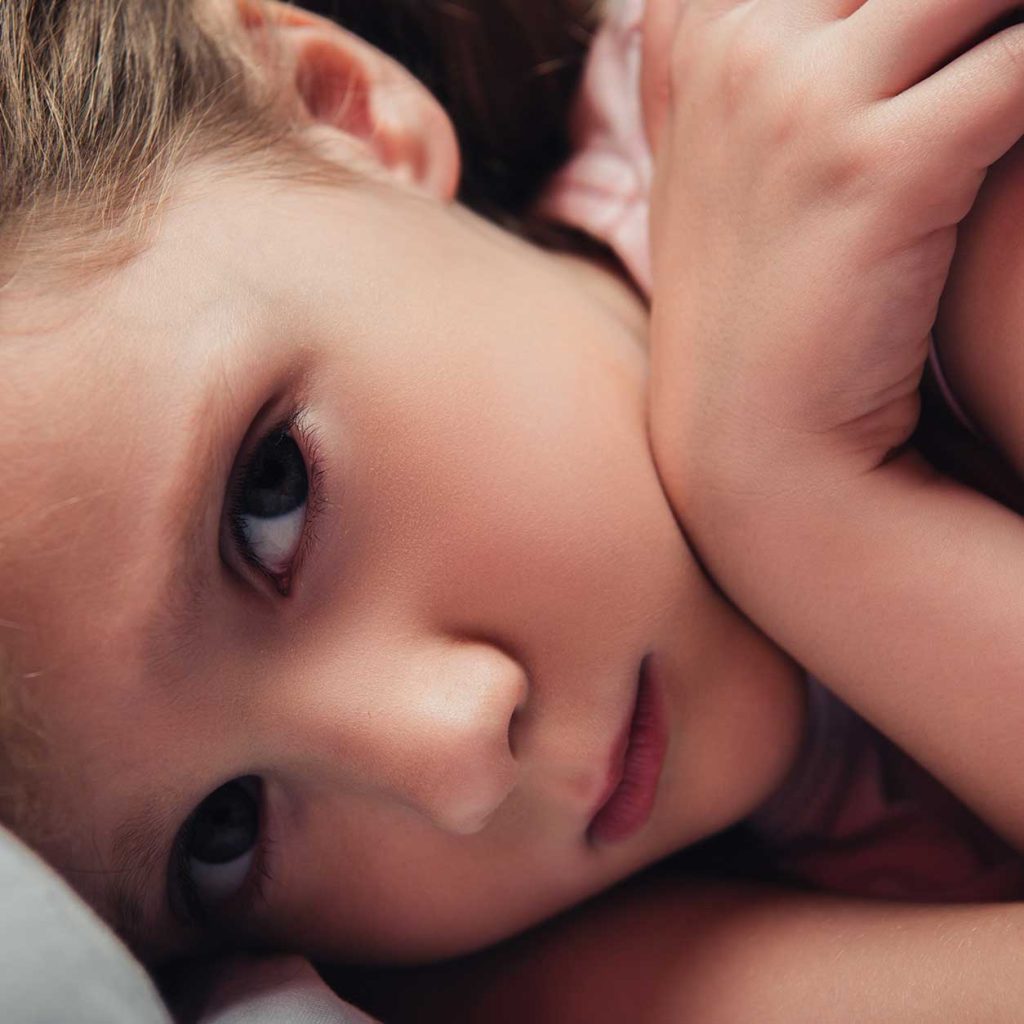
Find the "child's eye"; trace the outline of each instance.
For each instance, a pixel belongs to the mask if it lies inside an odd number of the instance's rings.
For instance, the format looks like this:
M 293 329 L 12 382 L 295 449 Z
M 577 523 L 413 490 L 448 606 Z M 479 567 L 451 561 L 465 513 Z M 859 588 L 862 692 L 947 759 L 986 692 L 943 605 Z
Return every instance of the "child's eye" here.
M 175 854 L 175 887 L 190 917 L 198 922 L 204 921 L 211 906 L 227 901 L 245 889 L 258 864 L 258 850 L 261 831 L 262 783 L 258 777 L 250 776 L 229 781 L 207 796 L 191 815 L 180 833 Z
M 278 428 L 262 441 L 243 466 L 232 489 L 229 514 L 233 534 L 243 557 L 261 571 L 278 580 L 287 580 L 303 535 L 309 492 L 309 477 L 302 451 L 291 435 L 289 426 Z

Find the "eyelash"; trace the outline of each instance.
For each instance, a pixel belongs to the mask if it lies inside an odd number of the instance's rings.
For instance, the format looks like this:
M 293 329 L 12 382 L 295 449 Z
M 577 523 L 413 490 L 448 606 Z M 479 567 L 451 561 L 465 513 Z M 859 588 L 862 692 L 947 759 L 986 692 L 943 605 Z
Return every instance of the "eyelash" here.
M 281 596 L 287 597 L 291 591 L 294 578 L 316 541 L 315 527 L 320 513 L 324 506 L 322 481 L 324 473 L 321 452 L 322 444 L 317 432 L 304 420 L 305 410 L 298 409 L 268 431 L 264 432 L 240 461 L 232 475 L 227 504 L 227 516 L 234 545 L 241 558 L 256 572 L 271 581 Z M 296 442 L 304 462 L 308 485 L 305 516 L 299 545 L 286 574 L 270 573 L 252 552 L 245 538 L 241 508 L 241 491 L 260 450 L 272 437 L 290 436 Z
M 251 913 L 267 904 L 267 887 L 273 880 L 271 851 L 275 842 L 267 833 L 264 797 L 261 801 L 259 816 L 259 831 L 254 847 L 253 864 L 245 882 L 236 894 L 230 897 L 221 905 L 222 909 L 234 907 L 237 913 Z M 172 911 L 186 926 L 208 928 L 213 922 L 211 909 L 203 902 L 189 867 L 188 847 L 189 829 L 187 824 L 174 847 L 172 856 L 175 890 L 180 900 L 172 901 Z

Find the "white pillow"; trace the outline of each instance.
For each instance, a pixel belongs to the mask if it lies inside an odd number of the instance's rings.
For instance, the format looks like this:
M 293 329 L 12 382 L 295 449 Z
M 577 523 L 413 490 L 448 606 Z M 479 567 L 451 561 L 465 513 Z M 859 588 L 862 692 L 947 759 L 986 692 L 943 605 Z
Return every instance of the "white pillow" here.
M 0 827 L 0 1023 L 11 1024 L 171 1024 L 171 1018 L 146 971 L 108 927 L 48 865 L 9 832 Z M 206 970 L 200 1024 L 373 1024 L 370 1018 L 335 995 L 307 962 L 298 958 L 274 957 L 259 959 L 238 957 Z
M 272 956 L 268 957 L 238 957 L 225 961 L 216 972 L 217 977 L 196 1024 L 376 1024 L 369 1016 L 337 996 L 327 985 L 308 961 L 299 957 Z
M 51 868 L 6 830 L 0 829 L 0 1022 L 16 1024 L 170 1024 L 170 1018 L 147 973 L 112 932 Z

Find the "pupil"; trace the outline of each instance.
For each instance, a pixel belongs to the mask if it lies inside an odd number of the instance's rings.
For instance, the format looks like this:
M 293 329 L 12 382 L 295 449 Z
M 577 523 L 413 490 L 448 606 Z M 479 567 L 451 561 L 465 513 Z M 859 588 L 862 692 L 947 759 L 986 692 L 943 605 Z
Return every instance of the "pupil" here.
M 259 814 L 258 801 L 239 779 L 223 785 L 203 801 L 196 812 L 189 832 L 188 845 L 189 856 L 203 863 L 222 864 L 238 859 L 252 848 L 258 838 Z
M 296 442 L 288 434 L 279 434 L 267 439 L 256 452 L 244 482 L 241 506 L 242 514 L 260 518 L 274 518 L 293 512 L 305 503 L 308 495 L 308 482 L 304 460 Z

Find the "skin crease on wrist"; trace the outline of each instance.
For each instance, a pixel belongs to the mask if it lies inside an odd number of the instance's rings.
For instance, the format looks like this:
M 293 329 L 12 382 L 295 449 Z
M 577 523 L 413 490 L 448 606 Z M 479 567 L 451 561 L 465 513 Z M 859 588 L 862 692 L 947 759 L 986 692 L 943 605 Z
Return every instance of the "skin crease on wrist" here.
M 208 907 L 217 932 L 332 959 L 422 960 L 480 947 L 543 919 L 748 814 L 780 785 L 802 735 L 804 695 L 799 670 L 728 604 L 698 568 L 674 521 L 649 455 L 645 425 L 645 312 L 630 290 L 593 265 L 547 254 L 478 219 L 453 202 L 459 155 L 446 118 L 428 94 L 381 54 L 327 22 L 290 12 L 280 30 L 300 69 L 305 101 L 343 73 L 371 82 L 369 129 L 310 118 L 304 131 L 337 160 L 368 172 L 340 188 L 271 182 L 206 161 L 181 172 L 147 249 L 131 263 L 73 287 L 24 274 L 6 288 L 0 361 L 8 389 L 0 416 L 8 481 L 0 618 L 18 624 L 12 644 L 61 762 L 42 795 L 58 828 L 44 852 L 149 961 L 203 944 L 207 931 L 176 916 L 172 846 L 185 820 L 212 791 L 238 777 L 261 779 L 259 836 L 245 864 L 265 878 Z M 242 464 L 285 424 L 312 491 L 284 585 L 243 555 L 226 509 Z M 668 748 L 650 820 L 627 840 L 597 846 L 586 838 L 647 657 L 665 708 Z

